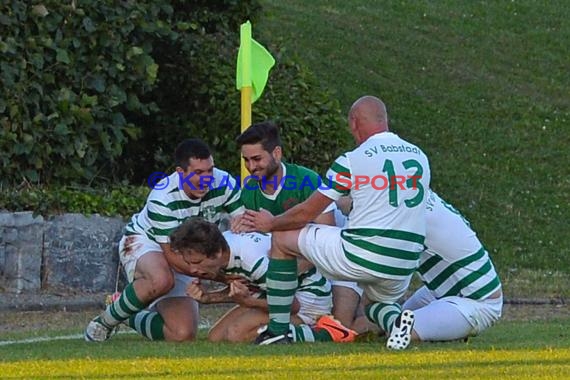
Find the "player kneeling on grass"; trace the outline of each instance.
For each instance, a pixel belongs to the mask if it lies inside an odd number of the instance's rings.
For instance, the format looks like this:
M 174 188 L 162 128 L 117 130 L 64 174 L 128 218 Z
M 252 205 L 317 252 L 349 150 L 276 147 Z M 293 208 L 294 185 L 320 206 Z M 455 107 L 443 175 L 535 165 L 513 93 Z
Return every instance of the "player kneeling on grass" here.
M 269 261 L 268 254 L 271 243 L 271 237 L 265 234 L 253 233 L 235 234 L 229 231 L 221 233 L 215 225 L 198 218 L 192 218 L 184 223 L 171 234 L 170 239 L 173 252 L 181 255 L 188 265 L 189 271 L 188 275 L 204 279 L 231 278 L 230 286 L 220 291 L 207 293 L 198 279 L 187 287 L 188 294 L 202 303 L 217 303 L 234 302 L 238 304 L 217 321 L 210 331 L 208 337 L 211 341 L 250 342 L 256 337 L 260 328 L 268 323 L 268 307 L 265 299 L 266 285 L 266 275 Z M 356 334 L 329 316 L 332 307 L 331 284 L 313 267 L 300 273 L 295 297 L 297 305 L 290 329 L 291 341 L 325 341 L 348 342 L 354 340 Z
M 420 264 L 417 271 L 424 284 L 404 303 L 403 308 L 413 310 L 416 318 L 411 339 L 422 341 L 446 341 L 462 339 L 476 335 L 491 326 L 501 317 L 503 304 L 501 283 L 490 257 L 465 218 L 452 206 L 444 201 L 434 192 L 429 190 L 426 208 L 426 227 L 425 249 L 420 256 Z
M 121 323 L 125 323 L 142 335 L 152 340 L 181 341 L 194 341 L 198 327 L 199 314 L 197 301 L 185 295 L 185 288 L 193 279 L 183 273 L 185 264 L 180 257 L 171 252 L 168 235 L 185 220 L 193 216 L 204 216 L 217 223 L 221 222 L 224 212 L 233 217 L 243 212 L 239 190 L 234 179 L 226 172 L 214 167 L 214 161 L 209 147 L 200 139 L 187 139 L 180 143 L 175 150 L 176 171 L 156 184 L 150 193 L 143 209 L 132 217 L 119 244 L 119 257 L 129 283 L 117 299 L 107 306 L 105 310 L 90 321 L 84 332 L 85 340 L 92 342 L 106 341 L 114 334 Z
M 458 340 L 477 335 L 494 324 L 501 317 L 503 302 L 501 284 L 490 257 L 464 217 L 452 206 L 444 201 L 434 192 L 429 190 L 426 204 L 426 224 L 425 249 L 420 255 L 420 264 L 416 272 L 424 283 L 401 307 L 415 312 L 415 320 L 411 336 L 413 341 L 449 341 Z M 362 317 L 355 318 L 351 324 L 351 315 L 343 323 L 358 331 L 364 322 Z

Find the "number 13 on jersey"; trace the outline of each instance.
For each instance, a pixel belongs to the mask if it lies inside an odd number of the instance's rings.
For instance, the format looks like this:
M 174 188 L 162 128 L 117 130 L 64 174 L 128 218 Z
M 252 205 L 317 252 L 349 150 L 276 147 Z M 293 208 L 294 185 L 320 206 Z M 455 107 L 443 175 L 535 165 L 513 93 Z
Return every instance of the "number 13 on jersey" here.
M 416 192 L 415 196 L 404 200 L 406 207 L 411 208 L 415 207 L 422 203 L 425 191 L 422 185 L 419 181 L 422 177 L 423 173 L 423 169 L 420 163 L 414 159 L 410 159 L 402 162 L 404 170 L 415 169 L 415 172 L 411 175 L 397 175 L 392 160 L 387 159 L 384 163 L 382 171 L 387 174 L 389 195 L 389 204 L 394 207 L 398 207 L 400 203 L 398 191 L 401 190 L 415 190 Z

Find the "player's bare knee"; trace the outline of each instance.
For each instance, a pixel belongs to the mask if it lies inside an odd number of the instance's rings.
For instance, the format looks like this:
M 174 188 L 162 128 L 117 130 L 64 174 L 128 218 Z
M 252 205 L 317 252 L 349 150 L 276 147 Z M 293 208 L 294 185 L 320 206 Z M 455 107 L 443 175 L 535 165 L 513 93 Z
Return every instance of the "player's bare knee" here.
M 195 340 L 197 332 L 192 326 L 177 326 L 175 329 L 171 330 L 170 338 L 169 340 L 177 342 L 186 342 Z
M 161 275 L 153 276 L 150 279 L 150 291 L 153 296 L 157 297 L 165 294 L 169 292 L 173 288 L 175 284 L 174 278 L 171 273 L 166 275 Z
M 242 331 L 239 330 L 241 329 L 236 328 L 232 328 L 227 331 L 226 337 L 226 341 L 233 343 L 237 343 L 244 342 L 245 340 Z
M 225 340 L 225 332 L 220 329 L 211 329 L 208 333 L 208 338 L 207 336 L 208 341 L 218 343 L 216 342 L 221 342 Z

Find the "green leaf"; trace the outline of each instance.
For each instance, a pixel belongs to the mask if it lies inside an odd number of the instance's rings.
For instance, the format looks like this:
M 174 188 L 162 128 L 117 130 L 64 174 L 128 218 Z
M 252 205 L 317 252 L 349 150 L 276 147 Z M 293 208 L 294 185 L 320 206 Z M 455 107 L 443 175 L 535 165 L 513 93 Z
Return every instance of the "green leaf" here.
M 69 128 L 66 127 L 68 126 L 62 123 L 57 123 L 53 131 L 56 135 L 59 135 L 64 136 L 68 134 L 69 134 Z
M 34 67 L 35 66 L 38 69 L 42 69 L 44 65 L 44 59 L 43 54 L 37 53 L 33 54 L 32 54 L 30 58 L 30 61 Z
M 112 116 L 112 122 L 114 126 L 125 126 L 126 122 L 126 121 L 122 113 L 113 113 Z
M 24 176 L 30 181 L 36 183 L 34 182 L 38 182 L 39 178 L 38 172 L 35 170 L 24 170 L 23 173 Z
M 125 103 L 127 99 L 127 96 L 124 90 L 115 85 L 111 85 L 109 89 L 108 90 L 109 100 L 109 104 L 111 107 L 115 107 L 118 105 Z
M 70 59 L 66 50 L 58 48 L 57 50 L 56 48 L 56 61 L 59 62 L 63 63 L 68 64 L 70 63 Z
M 56 112 L 54 112 L 49 115 L 48 115 L 46 120 L 48 121 L 52 121 L 51 120 L 59 118 L 59 114 Z
M 82 24 L 85 30 L 89 33 L 95 32 L 96 28 L 91 18 L 87 17 L 86 17 L 82 20 Z
M 89 96 L 85 94 L 82 94 L 81 97 L 80 105 L 83 107 L 92 107 L 97 105 L 98 103 L 98 97 L 97 95 Z
M 159 68 L 158 64 L 154 63 L 152 63 L 146 67 L 147 78 L 148 78 L 151 84 L 152 84 L 156 81 L 158 72 L 158 68 Z
M 137 110 L 141 107 L 141 104 L 139 99 L 137 95 L 133 93 L 129 93 L 127 97 L 127 108 L 132 111 Z
M 87 80 L 87 84 L 88 88 L 94 89 L 100 93 L 104 92 L 106 87 L 105 85 L 105 81 L 103 77 L 99 75 L 96 75 L 91 77 Z
M 132 46 L 127 52 L 127 58 L 129 59 L 135 56 L 137 56 L 143 54 L 144 52 L 142 48 L 136 46 Z
M 0 24 L 3 25 L 8 26 L 12 25 L 12 19 L 8 16 L 4 14 L 0 14 Z
M 46 116 L 41 113 L 35 115 L 32 120 L 34 124 L 41 124 L 45 117 Z

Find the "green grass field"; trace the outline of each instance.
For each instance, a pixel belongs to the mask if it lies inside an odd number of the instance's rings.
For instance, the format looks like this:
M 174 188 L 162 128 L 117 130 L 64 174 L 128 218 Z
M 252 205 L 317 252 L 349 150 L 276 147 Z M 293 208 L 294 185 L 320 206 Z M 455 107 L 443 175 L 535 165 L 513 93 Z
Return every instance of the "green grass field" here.
M 468 342 L 438 343 L 415 345 L 405 352 L 389 352 L 384 348 L 385 339 L 375 337 L 362 342 L 347 344 L 306 344 L 260 347 L 243 344 L 214 344 L 206 342 L 201 338 L 198 342 L 189 344 L 174 344 L 147 341 L 133 334 L 121 334 L 102 344 L 87 343 L 79 339 L 0 345 L 0 373 L 2 378 L 181 378 L 281 378 L 318 379 L 341 378 L 416 378 L 437 379 L 477 378 L 509 379 L 522 378 L 542 379 L 568 378 L 570 374 L 570 318 L 546 322 L 530 321 L 502 322 L 478 337 L 472 338 Z M 77 331 L 58 331 L 59 334 L 79 333 Z
M 335 92 L 345 112 L 357 97 L 367 94 L 377 95 L 386 102 L 393 130 L 422 147 L 430 157 L 432 169 L 432 188 L 466 215 L 491 253 L 503 279 L 543 277 L 545 283 L 552 276 L 559 278 L 570 278 L 570 148 L 570 72 L 568 66 L 570 31 L 570 8 L 565 0 L 538 2 L 533 0 L 511 1 L 451 1 L 287 0 L 262 0 L 265 14 L 254 26 L 254 36 L 270 46 L 285 46 L 287 53 L 310 66 L 323 86 Z M 570 296 L 568 283 L 549 295 Z M 507 296 L 511 287 L 506 283 Z

